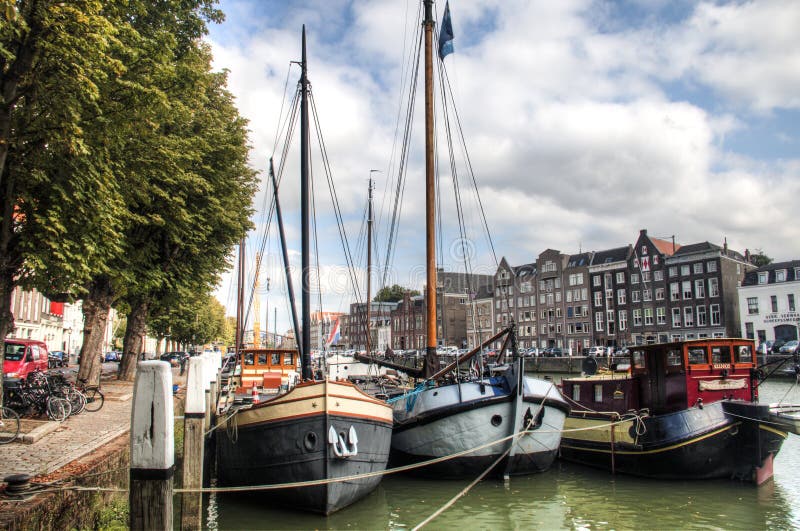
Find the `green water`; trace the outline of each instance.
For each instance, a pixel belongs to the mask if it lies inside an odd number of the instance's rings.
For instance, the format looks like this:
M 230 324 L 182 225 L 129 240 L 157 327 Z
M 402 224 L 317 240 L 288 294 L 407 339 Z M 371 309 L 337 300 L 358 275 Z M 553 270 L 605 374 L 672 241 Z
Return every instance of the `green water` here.
M 505 486 L 502 481 L 488 480 L 481 483 L 428 525 L 425 529 L 484 530 L 525 529 L 781 529 L 800 528 L 800 438 L 791 434 L 775 461 L 775 478 L 761 487 L 733 481 L 656 481 L 611 474 L 559 461 L 545 474 L 514 478 Z M 358 503 L 327 518 L 319 516 L 263 507 L 257 500 L 239 496 L 219 495 L 207 507 L 209 529 L 410 529 L 420 523 L 468 485 L 471 481 L 432 481 L 399 476 L 387 476 L 377 490 Z M 800 405 L 800 388 L 787 380 L 766 382 L 761 388 L 761 401 L 767 403 L 782 400 Z

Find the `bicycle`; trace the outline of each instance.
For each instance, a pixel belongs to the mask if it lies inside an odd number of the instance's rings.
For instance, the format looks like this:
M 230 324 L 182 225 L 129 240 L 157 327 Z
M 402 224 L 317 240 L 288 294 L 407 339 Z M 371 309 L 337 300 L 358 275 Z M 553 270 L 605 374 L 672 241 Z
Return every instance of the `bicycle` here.
M 46 375 L 46 383 L 51 392 L 57 396 L 65 399 L 69 401 L 72 409 L 72 415 L 80 414 L 85 408 L 86 402 L 86 398 L 82 392 L 78 390 L 74 384 L 66 380 L 62 373 Z
M 0 445 L 11 443 L 18 438 L 20 431 L 20 418 L 16 411 L 7 407 L 3 406 L 0 409 Z
M 104 403 L 104 395 L 100 390 L 99 385 L 88 385 L 88 379 L 82 378 L 78 378 L 78 382 L 76 385 L 77 390 L 83 394 L 85 398 L 85 410 L 89 412 L 95 412 L 100 410 Z

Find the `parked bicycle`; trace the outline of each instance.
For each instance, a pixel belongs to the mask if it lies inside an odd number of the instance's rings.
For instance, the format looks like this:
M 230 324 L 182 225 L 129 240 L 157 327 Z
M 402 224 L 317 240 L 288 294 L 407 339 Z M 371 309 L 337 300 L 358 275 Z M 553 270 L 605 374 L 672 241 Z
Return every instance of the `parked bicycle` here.
M 76 384 L 76 388 L 85 396 L 85 410 L 89 412 L 95 412 L 101 409 L 104 403 L 104 396 L 100 389 L 100 385 L 88 384 L 88 379 L 83 378 L 79 378 Z
M 7 444 L 16 440 L 20 432 L 20 418 L 16 411 L 7 407 L 3 406 L 0 409 L 0 444 Z
M 52 420 L 61 421 L 65 420 L 71 413 L 72 408 L 69 401 L 61 397 L 56 396 L 50 392 L 47 386 L 38 385 L 35 377 L 32 381 L 22 379 L 18 380 L 5 380 L 4 385 L 4 405 L 22 416 L 46 416 Z

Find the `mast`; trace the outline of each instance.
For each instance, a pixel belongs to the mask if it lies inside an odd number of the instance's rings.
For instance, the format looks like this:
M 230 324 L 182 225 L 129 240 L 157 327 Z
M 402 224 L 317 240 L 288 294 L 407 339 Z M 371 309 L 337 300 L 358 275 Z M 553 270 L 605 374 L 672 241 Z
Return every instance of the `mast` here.
M 425 52 L 425 128 L 426 150 L 425 154 L 426 172 L 426 266 L 427 274 L 426 297 L 427 327 L 427 339 L 425 365 L 425 376 L 429 377 L 438 370 L 438 358 L 436 354 L 437 342 L 436 283 L 435 228 L 435 191 L 433 147 L 434 143 L 434 133 L 433 114 L 434 110 L 433 93 L 433 57 L 432 59 L 434 21 L 432 8 L 433 0 L 423 0 L 425 12 L 423 24 L 424 28 Z
M 302 27 L 302 48 L 300 85 L 301 93 L 301 198 L 301 232 L 302 276 L 302 320 L 301 365 L 303 381 L 312 379 L 310 348 L 310 331 L 311 327 L 310 310 L 310 245 L 309 228 L 310 224 L 309 199 L 309 136 L 308 95 L 309 85 L 307 75 L 306 36 L 305 25 Z
M 372 171 L 371 169 L 368 187 L 368 208 L 367 231 L 367 279 L 366 302 L 366 341 L 365 343 L 367 356 L 370 356 L 371 351 L 370 346 L 370 324 L 371 302 L 371 276 L 372 266 L 371 262 L 372 242 L 373 205 L 372 199 L 373 187 L 373 182 L 371 177 Z
M 237 295 L 236 318 L 235 347 L 235 352 L 237 356 L 243 345 L 243 331 L 244 327 L 243 318 L 243 310 L 244 270 L 245 239 L 242 238 L 239 244 L 239 256 L 237 274 Z

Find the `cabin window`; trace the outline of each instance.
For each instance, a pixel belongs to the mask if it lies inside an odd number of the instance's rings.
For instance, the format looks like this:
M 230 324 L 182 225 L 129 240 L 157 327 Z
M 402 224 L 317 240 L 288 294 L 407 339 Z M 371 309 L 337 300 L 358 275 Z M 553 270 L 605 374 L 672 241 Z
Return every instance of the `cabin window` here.
M 247 365 L 254 365 L 254 354 L 252 353 L 245 353 L 244 360 L 244 364 Z
M 595 384 L 594 387 L 594 401 L 597 402 L 602 402 L 603 400 L 603 388 L 602 384 Z
M 716 364 L 727 363 L 731 363 L 731 355 L 729 346 L 717 346 L 712 348 L 712 363 Z
M 681 352 L 679 349 L 671 349 L 667 351 L 667 366 L 682 366 Z
M 271 354 L 271 365 L 280 365 L 280 353 L 274 352 L 272 353 Z
M 266 365 L 267 361 L 266 362 L 267 358 L 266 353 L 259 353 L 258 356 L 258 364 L 261 365 Z
M 634 368 L 645 368 L 646 366 L 644 352 L 639 350 L 634 350 L 632 354 L 632 360 Z
M 293 363 L 293 354 L 291 353 L 285 353 L 284 356 L 284 365 L 292 365 Z
M 740 363 L 752 363 L 753 359 L 752 356 L 752 352 L 750 346 L 746 345 L 743 345 L 736 347 L 736 361 Z
M 575 401 L 579 401 L 580 399 L 580 385 L 578 384 L 573 384 L 572 389 L 572 400 Z
M 690 347 L 688 353 L 689 363 L 693 365 L 704 364 L 708 364 L 708 358 L 706 350 L 704 347 Z

